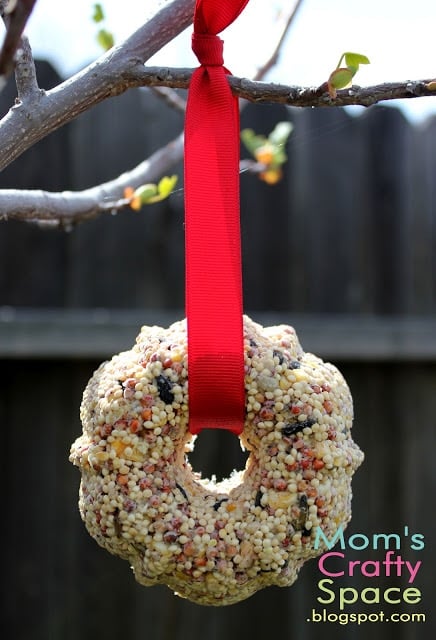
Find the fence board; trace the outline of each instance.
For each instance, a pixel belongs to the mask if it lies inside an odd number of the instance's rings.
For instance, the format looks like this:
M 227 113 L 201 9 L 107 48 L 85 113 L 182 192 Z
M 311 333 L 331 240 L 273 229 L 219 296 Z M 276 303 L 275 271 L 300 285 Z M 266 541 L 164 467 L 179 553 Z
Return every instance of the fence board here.
M 0 358 L 63 358 L 80 359 L 94 357 L 106 358 L 112 354 L 131 347 L 142 324 L 167 326 L 183 317 L 183 311 L 148 310 L 144 311 L 85 310 L 27 310 L 0 307 Z M 277 312 L 254 312 L 250 317 L 264 325 L 289 324 L 294 326 L 305 349 L 326 358 L 350 361 L 399 361 L 436 361 L 436 323 L 434 319 L 417 316 L 361 316 L 349 314 L 318 314 L 314 315 Z

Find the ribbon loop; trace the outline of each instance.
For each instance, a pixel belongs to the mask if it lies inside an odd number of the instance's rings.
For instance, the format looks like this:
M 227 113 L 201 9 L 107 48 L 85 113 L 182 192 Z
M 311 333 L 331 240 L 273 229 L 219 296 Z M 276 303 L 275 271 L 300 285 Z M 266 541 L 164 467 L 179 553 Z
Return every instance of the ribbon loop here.
M 192 49 L 202 66 L 223 66 L 224 62 L 223 55 L 223 42 L 217 35 L 207 34 L 200 34 L 194 32 L 192 36 Z
M 239 118 L 238 100 L 233 96 L 227 79 L 228 71 L 223 65 L 223 42 L 217 35 L 234 20 L 249 0 L 197 0 L 194 18 L 193 50 L 202 65 L 194 71 L 189 88 L 185 125 L 185 226 L 186 266 L 186 310 L 188 334 L 189 430 L 195 435 L 205 428 L 227 429 L 239 435 L 243 430 L 245 410 L 242 283 L 239 208 Z

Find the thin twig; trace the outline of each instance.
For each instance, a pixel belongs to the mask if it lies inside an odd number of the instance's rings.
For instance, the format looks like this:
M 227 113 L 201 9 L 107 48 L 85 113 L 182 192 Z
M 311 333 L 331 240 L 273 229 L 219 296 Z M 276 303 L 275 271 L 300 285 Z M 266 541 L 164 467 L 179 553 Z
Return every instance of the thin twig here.
M 259 81 L 263 79 L 272 67 L 276 65 L 278 61 L 281 49 L 284 43 L 284 41 L 304 0 L 297 0 L 288 17 L 284 24 L 282 32 L 270 57 L 257 71 L 253 79 L 255 81 Z
M 186 109 L 186 102 L 175 90 L 168 87 L 154 87 L 153 92 L 160 98 L 169 106 L 179 112 L 185 113 Z
M 6 78 L 14 67 L 14 59 L 15 53 L 20 44 L 21 37 L 26 24 L 36 2 L 36 0 L 18 0 L 14 3 L 7 3 L 3 2 L 1 6 L 2 12 L 2 16 L 5 22 L 7 29 L 6 34 L 0 52 L 0 77 Z
M 40 91 L 37 80 L 36 70 L 31 48 L 27 37 L 22 35 L 20 47 L 17 50 L 15 57 L 15 78 L 17 89 L 18 99 L 22 102 L 26 100 L 30 101 L 36 98 Z

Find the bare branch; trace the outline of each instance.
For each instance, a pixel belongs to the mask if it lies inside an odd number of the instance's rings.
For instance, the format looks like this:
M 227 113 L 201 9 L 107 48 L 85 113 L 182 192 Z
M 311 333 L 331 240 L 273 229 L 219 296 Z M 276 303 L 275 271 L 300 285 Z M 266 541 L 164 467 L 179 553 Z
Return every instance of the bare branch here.
M 116 95 L 123 92 L 130 87 L 145 86 L 154 87 L 161 86 L 188 89 L 193 69 L 177 69 L 137 66 L 124 73 L 104 73 L 100 75 L 100 70 L 97 63 L 92 74 L 89 69 L 47 93 L 42 93 L 37 100 L 33 100 L 31 112 L 21 104 L 13 107 L 0 124 L 0 134 L 2 138 L 3 148 L 0 158 L 0 171 L 39 140 L 87 109 L 110 95 Z M 366 87 L 354 86 L 348 89 L 339 90 L 335 99 L 330 98 L 326 84 L 317 87 L 302 87 L 259 82 L 233 76 L 229 76 L 228 81 L 235 95 L 250 102 L 259 103 L 278 103 L 296 107 L 333 107 L 355 105 L 370 106 L 382 101 L 423 97 L 436 95 L 430 79 L 388 83 Z
M 3 17 L 7 26 L 7 30 L 0 53 L 0 76 L 5 77 L 11 72 L 14 66 L 14 58 L 16 50 L 19 46 L 21 37 L 27 21 L 34 7 L 36 0 L 17 0 L 14 2 L 2 2 L 1 7 Z
M 258 81 L 262 80 L 271 68 L 277 64 L 279 57 L 280 51 L 283 45 L 286 36 L 304 0 L 297 0 L 288 17 L 284 24 L 282 32 L 270 57 L 257 71 L 253 79 L 253 80 Z
M 184 113 L 186 109 L 186 102 L 175 90 L 168 87 L 154 87 L 153 89 L 156 95 L 160 98 L 169 106 L 177 111 Z
M 17 50 L 15 58 L 16 59 L 15 68 L 15 76 L 18 98 L 21 102 L 35 98 L 40 92 L 38 85 L 35 65 L 30 45 L 26 36 L 22 36 L 20 46 Z
M 0 157 L 0 171 L 40 139 L 108 97 L 122 93 L 130 87 L 145 86 L 157 87 L 188 88 L 193 69 L 144 68 L 144 62 L 178 34 L 192 22 L 194 0 L 168 0 L 151 18 L 123 43 L 112 49 L 88 67 L 51 91 L 39 93 L 32 101 L 31 105 L 22 102 L 12 107 L 0 123 L 0 135 L 3 143 Z M 317 106 L 371 105 L 384 100 L 435 95 L 425 80 L 386 84 L 363 88 L 356 87 L 339 91 L 335 100 L 331 99 L 324 84 L 317 88 L 307 88 L 265 83 L 229 76 L 228 80 L 235 95 L 255 103 L 279 103 L 294 106 Z
M 327 89 L 327 82 L 317 87 L 306 87 L 260 82 L 234 76 L 227 76 L 234 95 L 254 103 L 278 103 L 296 107 L 332 107 L 358 105 L 367 107 L 382 101 L 410 98 L 436 96 L 433 79 L 413 80 L 401 82 L 394 82 L 365 87 L 355 85 L 350 88 L 337 91 L 337 97 L 332 100 Z M 182 89 L 188 88 L 193 69 L 178 69 L 154 67 L 143 67 L 139 72 L 137 79 L 139 86 L 164 86 Z M 141 82 L 139 76 L 143 76 Z
M 108 212 L 114 213 L 128 205 L 129 201 L 122 196 L 126 186 L 135 188 L 147 181 L 154 181 L 171 166 L 183 158 L 183 134 L 131 171 L 108 183 L 80 192 L 71 192 L 57 193 L 32 190 L 0 190 L 0 218 L 30 221 L 40 225 L 53 227 L 62 226 L 67 227 Z M 187 103 L 175 90 L 164 86 L 154 87 L 155 92 L 172 107 L 184 112 Z M 273 55 L 257 74 L 259 80 L 275 62 L 286 32 L 301 0 L 294 9 L 291 18 L 286 21 L 286 25 L 279 39 L 279 44 L 275 47 Z M 25 77 L 26 66 L 18 70 L 18 83 L 24 75 L 19 97 L 23 101 L 29 93 Z M 241 170 L 259 172 L 265 167 L 253 161 L 241 161 Z M 38 88 L 35 81 L 31 86 L 33 98 Z M 32 64 L 30 45 L 27 51 Z
M 113 180 L 82 191 L 49 192 L 38 190 L 22 190 L 8 189 L 0 190 L 0 219 L 7 220 L 13 219 L 41 223 L 51 226 L 59 226 L 70 227 L 74 224 L 93 218 L 103 213 L 115 213 L 127 205 L 129 201 L 125 199 L 123 194 L 126 187 L 136 188 L 145 183 L 157 181 L 167 169 L 181 159 L 183 155 L 183 134 L 180 134 L 177 138 L 157 151 L 132 170 L 125 173 Z
M 122 44 L 110 50 L 96 61 L 74 76 L 48 92 L 39 94 L 37 99 L 32 100 L 31 106 L 21 102 L 11 108 L 8 113 L 0 122 L 0 133 L 2 141 L 2 148 L 0 156 L 0 170 L 4 168 L 31 146 L 50 133 L 106 98 L 120 94 L 130 87 L 141 85 L 137 75 L 142 68 L 145 61 L 158 51 L 192 23 L 194 8 L 194 0 L 168 0 L 164 5 L 160 5 L 144 24 Z
M 25 40 L 18 56 L 17 81 L 20 102 L 12 108 L 0 123 L 2 150 L 0 154 L 0 170 L 42 138 L 107 97 L 120 94 L 132 87 L 160 87 L 159 93 L 173 101 L 174 95 L 173 89 L 188 89 L 193 69 L 174 69 L 144 66 L 144 62 L 191 23 L 193 15 L 194 0 L 168 0 L 154 15 L 129 38 L 70 79 L 48 92 L 38 90 L 30 48 Z M 0 190 L 0 219 L 18 219 L 53 226 L 68 226 L 95 217 L 101 213 L 116 212 L 129 204 L 123 193 L 126 187 L 137 187 L 146 182 L 154 182 L 183 156 L 183 133 L 180 136 L 132 170 L 113 180 L 83 191 L 55 193 L 31 190 Z M 277 103 L 298 107 L 319 107 L 357 105 L 369 106 L 381 101 L 436 95 L 434 81 L 424 80 L 382 84 L 364 88 L 357 86 L 337 92 L 335 100 L 330 97 L 325 83 L 318 87 L 302 87 L 282 85 L 228 76 L 228 81 L 234 94 L 240 98 L 256 103 Z M 277 59 L 286 34 L 303 0 L 299 0 L 287 20 L 277 45 L 271 57 L 259 70 L 255 77 L 263 77 Z M 262 168 L 251 160 L 243 169 L 256 172 Z M 185 108 L 181 97 L 177 108 Z
M 259 103 L 278 103 L 296 107 L 320 107 L 361 106 L 369 107 L 380 102 L 392 100 L 436 96 L 435 90 L 429 86 L 431 79 L 386 83 L 365 87 L 361 87 L 357 85 L 347 89 L 337 91 L 336 99 L 332 99 L 328 93 L 326 82 L 319 87 L 302 87 L 273 84 L 259 83 L 244 79 L 231 77 L 229 80 L 233 93 L 252 102 Z

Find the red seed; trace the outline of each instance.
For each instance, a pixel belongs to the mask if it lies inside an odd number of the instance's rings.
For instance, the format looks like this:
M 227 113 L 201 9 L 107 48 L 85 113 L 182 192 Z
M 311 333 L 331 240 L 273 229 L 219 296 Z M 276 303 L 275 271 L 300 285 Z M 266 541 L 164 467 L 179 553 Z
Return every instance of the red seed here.
M 325 465 L 324 461 L 320 459 L 315 459 L 313 462 L 313 469 L 318 470 L 322 469 Z
M 171 368 L 171 367 L 173 364 L 173 362 L 171 358 L 165 358 L 163 361 L 163 368 L 166 369 Z
M 131 512 L 137 507 L 136 502 L 130 499 L 131 498 L 126 498 L 123 503 L 123 507 L 126 511 L 130 513 Z
M 291 410 L 291 412 L 295 415 L 297 415 L 301 413 L 301 411 L 300 407 L 296 406 L 297 405 L 292 405 Z
M 302 408 L 304 414 L 305 413 L 307 415 L 311 415 L 313 410 L 312 406 L 310 404 L 306 403 L 307 404 L 304 404 Z
M 193 556 L 195 551 L 194 546 L 192 541 L 187 541 L 183 546 L 183 552 L 186 557 L 188 557 Z
M 168 531 L 163 534 L 163 539 L 165 543 L 174 543 L 178 539 L 178 535 L 176 531 Z
M 300 492 L 305 492 L 307 487 L 307 483 L 305 481 L 301 480 L 297 482 L 297 490 Z
M 152 485 L 153 484 L 151 479 L 146 477 L 147 478 L 141 478 L 138 484 L 139 488 L 142 490 L 146 489 L 151 487 Z
M 312 498 L 316 497 L 318 492 L 316 488 L 310 485 L 307 487 L 306 494 L 308 498 Z
M 151 419 L 152 415 L 152 413 L 151 409 L 147 408 L 149 409 L 145 409 L 141 412 L 141 416 L 144 421 L 148 421 Z
M 272 421 L 274 417 L 274 412 L 271 408 L 267 407 L 264 407 L 260 410 L 259 415 L 262 420 Z
M 237 546 L 232 544 L 226 544 L 225 547 L 226 554 L 232 557 L 237 554 L 238 550 Z
M 331 440 L 335 440 L 336 438 L 336 431 L 334 428 L 330 427 L 329 428 L 327 433 L 328 435 L 328 439 Z
M 197 567 L 201 567 L 206 565 L 207 563 L 207 558 L 204 556 L 197 558 L 194 561 L 195 566 Z
M 326 412 L 330 414 L 333 410 L 334 406 L 331 400 L 326 400 L 323 402 L 323 406 Z
M 137 433 L 140 429 L 141 427 L 140 423 L 138 419 L 132 419 L 129 424 L 130 431 L 133 433 Z
M 106 437 L 110 435 L 113 429 L 113 425 L 107 424 L 103 424 L 105 425 L 100 426 L 100 433 L 102 437 Z
M 172 518 L 170 523 L 174 530 L 175 529 L 179 529 L 182 523 L 183 522 L 181 518 L 177 517 L 173 517 L 175 518 Z
M 273 482 L 273 487 L 278 491 L 283 491 L 287 489 L 287 482 L 282 478 L 275 478 Z
M 141 398 L 140 402 L 143 407 L 149 407 L 153 406 L 154 402 L 154 399 L 152 395 L 146 395 Z

